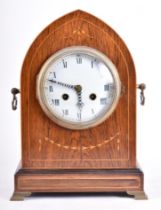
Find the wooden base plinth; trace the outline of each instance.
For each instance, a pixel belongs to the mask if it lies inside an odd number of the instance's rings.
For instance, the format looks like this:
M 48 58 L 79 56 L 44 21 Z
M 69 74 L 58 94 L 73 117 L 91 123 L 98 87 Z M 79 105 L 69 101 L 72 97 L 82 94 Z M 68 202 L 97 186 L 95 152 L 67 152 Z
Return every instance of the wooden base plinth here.
M 143 172 L 139 169 L 125 169 L 127 170 L 119 169 L 112 169 L 88 170 L 82 169 L 74 170 L 70 169 L 48 170 L 45 169 L 43 170 L 20 169 L 15 175 L 15 190 L 11 199 L 12 200 L 23 200 L 27 196 L 31 195 L 32 193 L 39 192 L 99 192 L 125 192 L 130 195 L 132 195 L 137 199 L 145 199 L 147 198 L 144 192 L 143 185 Z

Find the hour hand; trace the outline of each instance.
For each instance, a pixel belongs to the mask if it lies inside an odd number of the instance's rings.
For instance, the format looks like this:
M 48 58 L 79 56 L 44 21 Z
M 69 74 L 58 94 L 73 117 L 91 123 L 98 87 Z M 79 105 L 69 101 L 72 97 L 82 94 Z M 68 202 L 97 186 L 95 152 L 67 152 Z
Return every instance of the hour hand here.
M 73 85 L 68 84 L 58 81 L 52 79 L 48 79 L 48 81 L 49 81 L 56 84 L 61 85 L 61 86 L 73 89 L 75 89 L 75 86 Z

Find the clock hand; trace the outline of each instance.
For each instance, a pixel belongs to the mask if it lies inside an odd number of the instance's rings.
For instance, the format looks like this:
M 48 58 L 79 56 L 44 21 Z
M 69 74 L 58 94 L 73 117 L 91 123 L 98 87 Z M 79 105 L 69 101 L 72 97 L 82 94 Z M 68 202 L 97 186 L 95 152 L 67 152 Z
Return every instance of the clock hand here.
M 78 99 L 77 105 L 80 111 L 80 117 L 81 115 L 81 111 L 84 105 L 84 103 L 82 101 L 82 86 L 80 85 L 75 85 L 74 88 L 75 89 L 77 93 Z
M 77 105 L 80 110 L 81 111 L 84 104 L 82 101 L 82 89 L 81 85 L 72 85 L 68 84 L 58 81 L 50 79 L 47 81 L 49 81 L 56 84 L 60 85 L 64 87 L 70 88 L 76 91 L 78 97 L 78 101 Z
M 80 111 L 80 113 L 84 105 L 84 103 L 82 101 L 82 91 L 79 91 L 78 93 L 77 91 L 78 101 L 77 105 Z
M 52 82 L 59 85 L 70 88 L 75 90 L 75 86 L 73 85 L 68 84 L 54 80 L 50 79 L 48 81 Z
M 81 122 L 82 111 L 82 107 L 83 109 L 84 103 L 82 101 L 82 91 L 78 91 L 80 92 L 77 92 L 78 100 L 77 104 L 79 111 L 80 112 L 76 115 L 78 115 L 78 118 Z
M 59 85 L 73 89 L 78 93 L 81 92 L 82 88 L 81 85 L 74 85 L 68 84 L 58 81 L 50 79 L 47 80 L 56 84 L 60 84 Z

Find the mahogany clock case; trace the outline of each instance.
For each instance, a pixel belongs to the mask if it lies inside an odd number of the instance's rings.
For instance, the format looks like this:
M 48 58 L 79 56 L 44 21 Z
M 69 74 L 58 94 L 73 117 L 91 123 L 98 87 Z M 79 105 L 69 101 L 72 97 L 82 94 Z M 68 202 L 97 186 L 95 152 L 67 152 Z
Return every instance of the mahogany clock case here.
M 12 200 L 23 199 L 23 197 L 33 192 L 107 192 L 116 191 L 127 192 L 136 196 L 136 198 L 145 198 L 143 187 L 143 173 L 137 168 L 136 161 L 136 77 L 134 65 L 132 58 L 125 44 L 115 31 L 106 24 L 97 18 L 83 11 L 77 10 L 60 18 L 52 23 L 42 31 L 32 44 L 27 53 L 23 64 L 21 76 L 21 124 L 22 146 L 22 156 L 21 165 L 15 175 L 15 191 Z M 113 63 L 116 67 L 121 81 L 122 91 L 117 107 L 110 117 L 98 126 L 83 130 L 73 130 L 64 128 L 56 124 L 47 117 L 41 108 L 36 97 L 36 78 L 43 64 L 51 55 L 64 48 L 72 46 L 85 46 L 93 48 L 105 54 Z

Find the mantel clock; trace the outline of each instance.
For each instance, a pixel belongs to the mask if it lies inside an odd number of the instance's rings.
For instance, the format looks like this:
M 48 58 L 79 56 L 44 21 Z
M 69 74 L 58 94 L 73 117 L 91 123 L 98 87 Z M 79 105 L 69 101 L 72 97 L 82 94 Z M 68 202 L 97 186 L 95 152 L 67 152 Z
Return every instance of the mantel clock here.
M 20 166 L 15 175 L 15 190 L 11 200 L 23 200 L 25 196 L 35 192 L 125 192 L 139 199 L 146 198 L 143 187 L 143 173 L 136 164 L 136 78 L 134 64 L 131 56 L 125 44 L 115 31 L 99 19 L 83 11 L 77 10 L 60 18 L 52 23 L 39 34 L 32 44 L 27 53 L 22 67 L 21 76 L 21 89 L 12 88 L 13 98 L 12 107 L 16 110 L 17 102 L 16 94 L 20 92 L 21 98 L 21 125 L 22 157 Z M 144 103 L 144 83 L 138 86 L 141 90 L 141 102 Z

